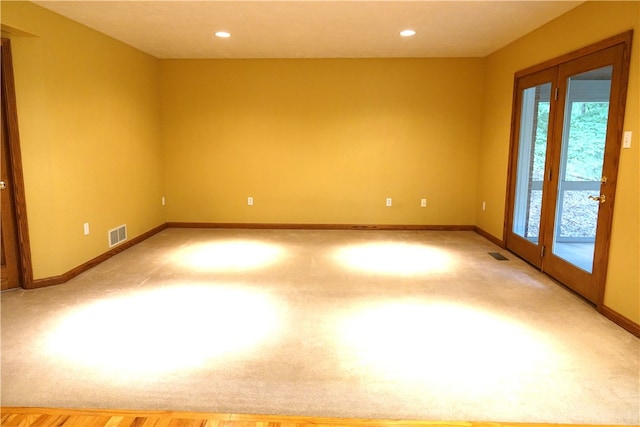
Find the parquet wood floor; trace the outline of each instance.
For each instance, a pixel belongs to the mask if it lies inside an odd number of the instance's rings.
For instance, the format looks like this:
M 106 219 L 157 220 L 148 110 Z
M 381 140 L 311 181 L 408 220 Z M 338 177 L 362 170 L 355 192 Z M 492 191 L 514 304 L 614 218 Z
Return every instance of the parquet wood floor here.
M 162 411 L 98 410 L 85 410 L 42 408 L 30 408 L 2 407 L 1 411 L 1 427 L 73 427 L 77 426 L 88 427 L 562 427 L 562 424 L 549 424 L 481 422 L 382 420 L 335 418 L 301 417 L 264 415 L 250 415 Z M 570 425 L 574 427 L 579 427 L 587 425 Z

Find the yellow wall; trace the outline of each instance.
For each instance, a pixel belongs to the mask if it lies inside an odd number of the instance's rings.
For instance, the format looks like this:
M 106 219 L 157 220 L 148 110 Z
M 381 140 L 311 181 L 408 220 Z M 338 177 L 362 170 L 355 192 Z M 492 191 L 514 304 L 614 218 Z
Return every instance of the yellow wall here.
M 127 222 L 131 238 L 167 221 L 476 225 L 501 239 L 504 217 L 513 78 L 514 72 L 635 27 L 635 35 L 625 128 L 634 132 L 633 148 L 621 152 L 618 189 L 605 305 L 640 324 L 639 178 L 640 152 L 638 41 L 640 14 L 637 2 L 588 2 L 484 59 L 280 60 L 158 60 L 27 2 L 2 2 L 2 22 L 12 37 L 29 224 L 35 278 L 59 275 L 107 251 L 107 230 Z M 91 223 L 91 235 L 82 236 L 82 223 Z M 394 197 L 394 207 L 384 208 L 385 197 Z M 419 198 L 428 198 L 428 208 L 419 208 Z M 253 208 L 246 205 L 247 195 L 256 198 Z M 167 195 L 167 210 L 160 205 L 161 195 Z
M 166 162 L 167 215 L 169 221 L 212 222 L 393 224 L 428 224 L 473 225 L 483 74 L 483 59 L 373 59 L 331 60 L 162 60 L 163 128 Z M 393 199 L 393 207 L 384 207 L 387 196 Z M 247 196 L 254 197 L 254 207 L 247 206 Z M 420 208 L 420 198 L 427 198 L 427 208 Z
M 504 215 L 514 72 L 534 65 L 631 29 L 635 29 L 624 128 L 633 132 L 633 148 L 621 150 L 616 199 L 605 300 L 605 305 L 637 323 L 640 323 L 640 222 L 639 208 L 640 186 L 639 167 L 640 163 L 639 80 L 640 11 L 638 2 L 588 2 L 486 58 L 485 96 L 483 106 L 484 116 L 480 152 L 478 183 L 478 201 L 476 205 L 477 226 L 502 239 Z M 487 210 L 482 212 L 481 201 L 487 201 Z
M 34 276 L 38 279 L 62 274 L 108 250 L 108 230 L 126 223 L 131 238 L 165 222 L 165 214 L 161 205 L 162 187 L 162 157 L 159 123 L 159 67 L 158 60 L 103 35 L 30 3 L 22 2 L 2 2 L 2 23 L 12 42 L 18 113 Z M 90 235 L 83 236 L 83 225 L 87 221 L 90 225 Z

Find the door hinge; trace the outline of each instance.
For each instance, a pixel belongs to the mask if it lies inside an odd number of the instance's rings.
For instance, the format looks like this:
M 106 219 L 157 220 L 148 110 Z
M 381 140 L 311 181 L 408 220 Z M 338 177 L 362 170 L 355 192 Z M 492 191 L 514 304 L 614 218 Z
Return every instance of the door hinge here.
M 545 255 L 545 252 L 546 246 L 543 245 L 541 248 L 541 255 L 540 255 L 542 259 Z
M 554 100 L 558 101 L 559 91 L 559 90 L 557 86 L 554 91 Z
M 552 177 L 552 170 L 553 169 L 549 168 L 548 173 L 548 180 L 551 181 Z

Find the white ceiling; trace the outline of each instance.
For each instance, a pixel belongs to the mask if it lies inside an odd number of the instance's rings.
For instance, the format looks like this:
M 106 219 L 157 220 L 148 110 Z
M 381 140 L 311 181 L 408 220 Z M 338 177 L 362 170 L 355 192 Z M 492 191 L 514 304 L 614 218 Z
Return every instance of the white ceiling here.
M 315 1 L 295 0 L 173 1 L 114 1 L 110 0 L 90 1 L 40 0 L 36 3 L 159 58 L 362 58 L 385 57 L 484 57 L 582 3 L 582 1 L 497 1 L 493 0 L 457 1 L 392 1 L 329 0 Z M 418 31 L 413 38 L 401 38 L 398 33 L 407 27 Z M 231 39 L 214 38 L 214 32 L 220 30 L 232 32 Z

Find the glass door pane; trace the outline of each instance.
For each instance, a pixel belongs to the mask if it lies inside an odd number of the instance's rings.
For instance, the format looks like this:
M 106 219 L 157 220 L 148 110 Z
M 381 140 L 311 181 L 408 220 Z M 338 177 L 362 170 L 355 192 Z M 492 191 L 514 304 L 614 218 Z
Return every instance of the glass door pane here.
M 540 237 L 540 230 L 541 210 L 549 120 L 551 83 L 548 83 L 525 89 L 522 95 L 522 99 L 518 148 L 517 169 L 512 232 L 537 245 Z
M 612 66 L 608 66 L 572 76 L 567 81 L 567 85 L 559 176 L 558 181 L 553 247 L 553 253 L 568 262 L 590 273 L 592 272 L 596 230 L 600 200 L 594 200 L 600 196 L 600 190 L 608 120 L 611 86 Z

